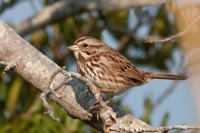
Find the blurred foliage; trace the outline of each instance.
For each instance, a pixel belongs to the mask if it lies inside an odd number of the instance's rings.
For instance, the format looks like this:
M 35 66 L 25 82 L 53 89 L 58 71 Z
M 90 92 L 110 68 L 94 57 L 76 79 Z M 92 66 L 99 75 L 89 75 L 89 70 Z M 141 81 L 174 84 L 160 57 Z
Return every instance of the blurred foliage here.
M 67 70 L 76 63 L 71 52 L 66 51 L 66 47 L 72 44 L 79 37 L 85 35 L 92 36 L 101 39 L 103 38 L 103 32 L 107 32 L 110 34 L 111 38 L 118 42 L 117 47 L 119 47 L 121 41 L 124 36 L 128 36 L 128 40 L 119 51 L 137 65 L 151 66 L 160 70 L 166 70 L 170 69 L 166 65 L 166 61 L 174 62 L 172 56 L 174 48 L 179 48 L 176 42 L 172 45 L 163 45 L 145 44 L 144 41 L 138 40 L 134 36 L 141 32 L 143 32 L 142 36 L 154 35 L 167 36 L 173 34 L 173 23 L 169 22 L 168 13 L 164 5 L 156 7 L 152 7 L 155 11 L 154 15 L 151 14 L 151 7 L 149 10 L 144 12 L 145 13 L 144 17 L 139 15 L 135 12 L 135 19 L 131 18 L 130 10 L 134 11 L 134 9 L 125 9 L 107 14 L 103 14 L 97 11 L 81 13 L 67 18 L 61 22 L 50 25 L 26 36 L 28 41 L 35 47 L 61 66 L 66 65 Z M 30 133 L 52 133 L 60 132 L 71 133 L 91 132 L 95 133 L 97 131 L 87 126 L 79 120 L 75 120 L 71 118 L 57 105 L 50 102 L 56 114 L 61 120 L 58 124 L 42 113 L 45 111 L 41 104 L 38 91 L 28 83 L 12 72 L 8 72 L 6 75 L 2 75 L 3 69 L 1 65 L 0 74 L 0 133 L 24 133 L 22 132 Z M 150 117 L 153 109 L 154 109 L 151 99 L 147 98 L 144 104 L 144 114 L 141 118 L 146 122 L 151 123 Z M 47 5 L 52 4 L 59 0 L 44 0 L 42 4 L 41 0 L 36 2 L 44 7 Z M 166 114 L 160 124 L 165 126 L 169 118 L 169 114 Z M 121 100 L 113 101 L 121 107 Z M 21 3 L 23 1 L 19 1 L 19 3 L 11 4 L 10 7 L 14 7 L 16 5 Z M 136 25 L 130 28 L 130 23 L 136 23 Z M 129 108 L 125 107 L 128 112 L 131 112 Z M 4 14 L 3 10 L 0 14 Z M 12 11 L 12 8 L 8 9 Z
M 141 120 L 143 120 L 145 122 L 150 124 L 150 126 L 152 122 L 151 121 L 151 115 L 153 112 L 155 108 L 153 103 L 152 102 L 151 98 L 149 98 L 147 97 L 144 102 L 144 113 L 142 117 L 141 116 Z M 167 113 L 165 113 L 160 123 L 161 123 L 160 126 L 166 126 L 169 119 L 169 114 Z

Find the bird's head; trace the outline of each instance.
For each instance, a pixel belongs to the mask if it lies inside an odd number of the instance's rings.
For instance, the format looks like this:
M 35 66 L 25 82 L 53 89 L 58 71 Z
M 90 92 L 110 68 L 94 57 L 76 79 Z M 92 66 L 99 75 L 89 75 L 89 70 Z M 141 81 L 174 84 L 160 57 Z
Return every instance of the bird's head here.
M 99 54 L 103 52 L 105 52 L 109 50 L 111 48 L 104 43 L 97 39 L 91 37 L 85 36 L 80 38 L 73 43 L 75 44 L 67 48 L 73 51 L 76 59 L 79 60 L 81 58 L 85 59 L 85 60 L 89 59 L 89 58 Z

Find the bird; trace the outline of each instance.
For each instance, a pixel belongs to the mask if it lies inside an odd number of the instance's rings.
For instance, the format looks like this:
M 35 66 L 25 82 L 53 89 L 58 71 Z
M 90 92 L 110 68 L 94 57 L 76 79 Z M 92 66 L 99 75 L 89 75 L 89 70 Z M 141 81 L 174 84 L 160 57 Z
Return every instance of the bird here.
M 109 94 L 112 97 L 123 93 L 133 87 L 142 85 L 147 83 L 153 79 L 159 79 L 180 80 L 184 80 L 188 77 L 180 75 L 164 74 L 159 74 L 151 72 L 146 72 L 135 67 L 127 58 L 122 55 L 116 50 L 99 40 L 95 38 L 87 36 L 85 36 L 76 40 L 73 45 L 68 47 L 68 49 L 73 51 L 76 60 L 78 72 L 84 77 L 91 81 L 95 86 L 101 93 Z

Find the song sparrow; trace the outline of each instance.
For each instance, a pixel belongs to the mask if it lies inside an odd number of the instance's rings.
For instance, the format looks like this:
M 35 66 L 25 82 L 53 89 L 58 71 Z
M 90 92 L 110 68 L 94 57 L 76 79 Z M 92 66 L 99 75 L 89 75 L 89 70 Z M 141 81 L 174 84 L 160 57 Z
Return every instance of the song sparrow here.
M 120 94 L 132 87 L 137 86 L 144 84 L 148 82 L 152 79 L 163 79 L 178 80 L 182 80 L 186 79 L 186 76 L 173 75 L 169 74 L 158 74 L 150 72 L 145 72 L 136 68 L 123 56 L 117 51 L 99 40 L 96 39 L 91 37 L 85 36 L 87 37 L 82 37 L 75 41 L 74 45 L 67 48 L 74 52 L 75 57 L 77 61 L 77 65 L 79 73 L 83 76 L 92 81 L 97 88 L 98 88 L 100 92 L 108 94 L 111 94 L 112 96 Z

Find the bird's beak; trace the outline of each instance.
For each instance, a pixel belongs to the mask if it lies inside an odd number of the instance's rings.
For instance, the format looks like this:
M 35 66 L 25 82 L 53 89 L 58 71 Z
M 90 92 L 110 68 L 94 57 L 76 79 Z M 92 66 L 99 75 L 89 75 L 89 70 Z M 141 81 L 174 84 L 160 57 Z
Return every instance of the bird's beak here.
M 78 46 L 77 45 L 73 45 L 68 47 L 67 48 L 73 51 L 75 51 L 79 50 Z

